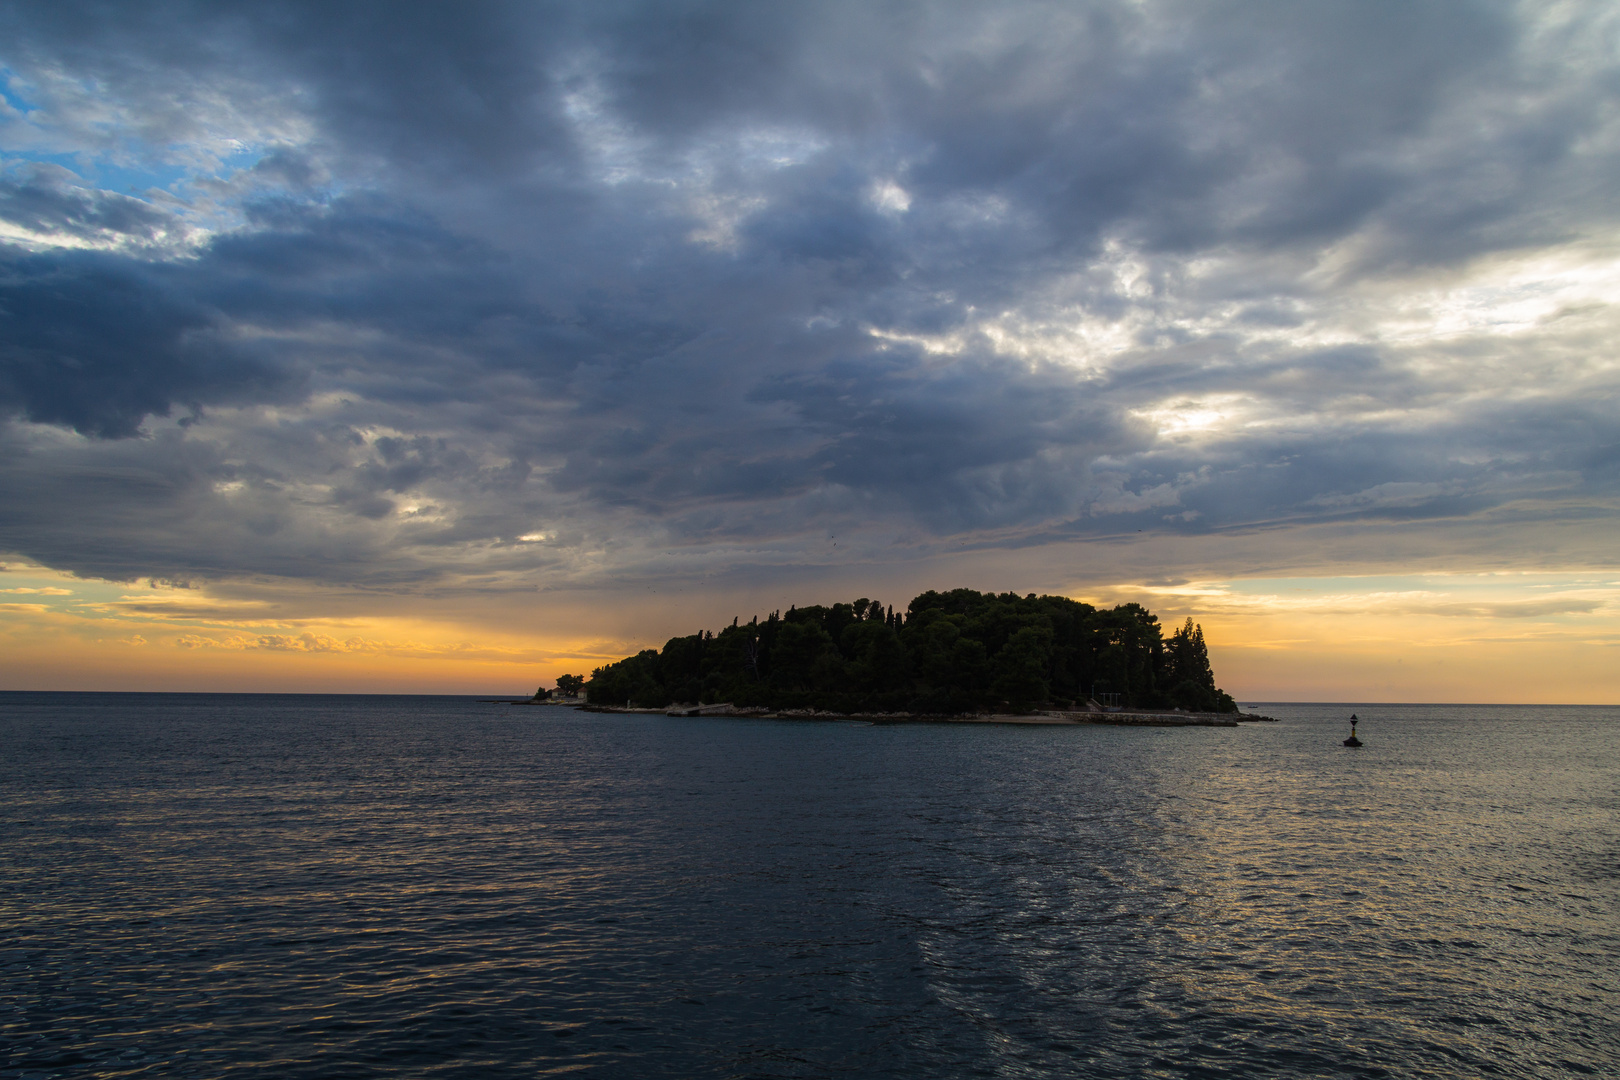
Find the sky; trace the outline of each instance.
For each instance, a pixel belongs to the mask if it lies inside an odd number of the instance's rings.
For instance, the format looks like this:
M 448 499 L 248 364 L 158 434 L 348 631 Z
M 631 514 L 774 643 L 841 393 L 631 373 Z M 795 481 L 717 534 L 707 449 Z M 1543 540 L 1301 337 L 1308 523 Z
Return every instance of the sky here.
M 870 597 L 900 607 L 925 588 L 1052 593 L 1201 623 L 1220 685 L 1242 700 L 1620 702 L 1620 10 L 1608 3 L 1104 2 L 92 4 L 0 2 L 0 689 L 521 693 L 668 639 L 795 605 Z

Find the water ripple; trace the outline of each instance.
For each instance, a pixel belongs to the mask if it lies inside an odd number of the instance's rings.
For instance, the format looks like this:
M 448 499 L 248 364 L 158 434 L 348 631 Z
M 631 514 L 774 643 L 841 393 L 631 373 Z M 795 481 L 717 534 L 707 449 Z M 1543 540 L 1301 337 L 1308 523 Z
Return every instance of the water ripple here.
M 1284 723 L 1228 729 L 1016 729 L 606 717 L 548 708 L 496 708 L 461 699 L 1 694 L 0 1027 L 10 1077 L 803 1077 L 854 1076 L 1131 1077 L 1620 1075 L 1620 725 L 1620 710 L 1362 707 L 1364 750 L 1338 748 L 1340 709 L 1274 709 Z

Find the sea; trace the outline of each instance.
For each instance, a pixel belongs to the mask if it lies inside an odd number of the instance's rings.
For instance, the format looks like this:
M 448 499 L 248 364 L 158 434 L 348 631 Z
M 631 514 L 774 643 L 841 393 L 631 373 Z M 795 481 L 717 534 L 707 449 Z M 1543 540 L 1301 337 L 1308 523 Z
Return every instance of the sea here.
M 809 1077 L 1620 1077 L 1620 707 L 1249 703 L 1277 721 L 1229 728 L 904 724 L 615 715 L 451 697 L 0 693 L 0 1047 L 6 1078 Z M 1353 712 L 1363 747 L 1343 748 Z

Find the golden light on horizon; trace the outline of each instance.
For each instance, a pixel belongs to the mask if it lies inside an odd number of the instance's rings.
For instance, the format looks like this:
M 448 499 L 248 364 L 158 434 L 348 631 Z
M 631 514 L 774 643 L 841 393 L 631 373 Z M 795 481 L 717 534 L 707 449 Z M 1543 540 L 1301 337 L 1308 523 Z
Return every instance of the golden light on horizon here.
M 1 689 L 171 690 L 404 693 L 525 694 L 565 673 L 581 673 L 707 624 L 716 629 L 726 621 L 681 606 L 604 599 L 526 601 L 528 609 L 423 598 L 406 603 L 415 613 L 319 614 L 308 597 L 257 599 L 158 582 L 118 583 L 79 579 L 34 566 L 12 566 L 0 579 Z M 1219 683 L 1240 700 L 1458 701 L 1594 703 L 1620 699 L 1620 579 L 1599 574 L 1503 573 L 1499 574 L 1275 578 L 1162 584 L 1127 583 L 1075 592 L 1076 597 L 1104 606 L 1135 600 L 1156 613 L 1167 631 L 1189 616 L 1203 626 Z M 804 595 L 803 603 L 828 602 L 841 597 Z M 911 597 L 883 596 L 898 608 Z M 738 609 L 741 619 L 768 612 Z
M 1596 703 L 1620 701 L 1620 580 L 1611 575 L 1513 572 L 1482 574 L 1428 574 L 1264 579 L 1125 587 L 1110 591 L 1110 597 L 1139 596 L 1154 611 L 1202 622 L 1218 678 L 1239 700 L 1418 701 L 1529 703 Z

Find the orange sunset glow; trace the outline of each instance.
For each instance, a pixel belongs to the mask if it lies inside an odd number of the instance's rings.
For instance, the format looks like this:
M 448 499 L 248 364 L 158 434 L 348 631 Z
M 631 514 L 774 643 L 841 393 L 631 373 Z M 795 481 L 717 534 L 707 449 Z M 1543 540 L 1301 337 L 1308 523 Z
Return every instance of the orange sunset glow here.
M 277 613 L 292 605 L 283 598 L 223 599 L 201 589 L 146 582 L 123 584 L 80 580 L 38 567 L 10 566 L 4 603 L 5 689 L 41 689 L 72 681 L 86 689 L 357 693 L 516 694 L 551 685 L 560 673 L 583 673 L 671 637 L 781 606 L 773 597 L 750 605 L 747 595 L 694 598 L 694 602 L 597 609 L 595 593 L 549 594 L 525 610 L 511 604 L 474 609 L 443 600 L 398 605 L 389 613 L 325 617 Z M 1321 700 L 1567 702 L 1620 699 L 1620 578 L 1517 573 L 1366 578 L 1307 578 L 1092 587 L 1066 594 L 1102 606 L 1132 601 L 1146 605 L 1168 626 L 1190 616 L 1204 625 L 1221 684 L 1242 701 Z

